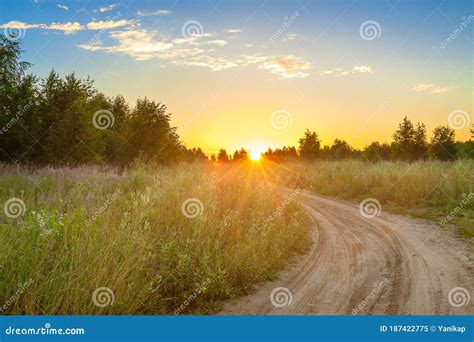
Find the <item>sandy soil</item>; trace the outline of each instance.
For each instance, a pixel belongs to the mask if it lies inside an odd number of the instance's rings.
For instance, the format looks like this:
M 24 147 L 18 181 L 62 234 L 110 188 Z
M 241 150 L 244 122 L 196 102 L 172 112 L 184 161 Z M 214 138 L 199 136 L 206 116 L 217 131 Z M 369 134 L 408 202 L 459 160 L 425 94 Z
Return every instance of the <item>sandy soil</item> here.
M 305 256 L 299 258 L 281 275 L 280 280 L 257 285 L 254 294 L 226 303 L 221 314 L 226 315 L 240 314 L 273 315 L 383 315 L 474 314 L 474 267 L 467 242 L 424 220 L 384 213 L 372 218 L 365 218 L 359 213 L 359 205 L 302 192 L 300 202 L 313 220 L 311 235 L 313 242 L 311 249 Z

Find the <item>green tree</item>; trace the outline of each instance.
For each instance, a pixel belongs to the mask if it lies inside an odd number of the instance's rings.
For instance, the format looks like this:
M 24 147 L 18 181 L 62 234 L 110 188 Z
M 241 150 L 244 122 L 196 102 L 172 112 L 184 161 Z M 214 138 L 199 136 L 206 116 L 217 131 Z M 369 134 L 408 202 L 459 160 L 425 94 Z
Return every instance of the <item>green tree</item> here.
M 346 159 L 351 157 L 353 152 L 352 148 L 347 142 L 343 140 L 335 139 L 334 144 L 330 147 L 329 151 L 329 155 L 331 159 Z
M 109 100 L 107 105 L 102 105 L 104 109 L 109 108 L 111 114 L 112 114 L 114 122 L 109 128 L 102 131 L 104 136 L 106 146 L 104 160 L 109 163 L 122 166 L 133 160 L 134 153 L 131 149 L 127 139 L 130 134 L 130 120 L 131 112 L 130 107 L 126 101 L 122 96 L 117 96 L 111 100 Z
M 370 161 L 390 160 L 392 158 L 391 153 L 391 148 L 389 144 L 383 143 L 385 144 L 381 144 L 378 142 L 372 142 L 370 145 L 366 146 L 362 152 L 365 158 L 366 158 Z
M 267 152 L 266 152 L 262 155 L 267 159 L 277 161 L 279 162 L 289 160 L 296 159 L 298 158 L 298 154 L 296 148 L 293 146 L 283 146 L 283 148 L 278 148 L 274 150 L 270 148 L 268 148 Z
M 426 134 L 426 129 L 425 125 L 421 123 L 417 123 L 417 124 L 414 130 L 413 141 L 413 148 L 412 146 L 413 154 L 413 158 L 417 160 L 422 160 L 420 159 L 426 160 L 428 156 L 427 154 L 428 150 L 428 144 Z
M 413 124 L 406 116 L 403 120 L 399 125 L 396 131 L 393 136 L 394 141 L 393 144 L 395 155 L 398 159 L 405 160 L 413 160 L 412 148 L 413 144 L 413 139 L 415 132 Z
M 462 142 L 456 142 L 456 157 L 459 159 L 474 159 L 474 143 L 473 139 L 468 141 Z
M 439 160 L 450 161 L 456 159 L 456 153 L 455 134 L 454 130 L 446 126 L 439 126 L 434 129 L 432 138 L 431 143 L 431 153 L 432 157 Z
M 370 161 L 378 161 L 382 159 L 381 157 L 381 153 L 382 149 L 380 143 L 378 142 L 372 142 L 371 144 L 365 147 L 363 151 L 363 155 Z
M 160 163 L 173 162 L 177 161 L 184 155 L 184 147 L 181 143 L 174 127 L 170 126 L 170 118 L 171 114 L 167 113 L 167 109 L 166 105 L 145 99 L 137 99 L 137 103 L 131 114 L 131 122 L 128 140 L 132 148 L 129 153 L 135 157 L 140 157 L 143 161 Z
M 37 81 L 36 77 L 25 72 L 31 64 L 19 60 L 22 52 L 18 41 L 8 40 L 4 35 L 0 34 L 0 160 L 9 161 L 27 161 L 31 159 L 35 159 L 37 155 L 36 151 L 39 147 L 37 141 L 40 134 L 39 130 L 40 118 L 35 114 L 38 106 L 38 93 L 36 85 Z
M 218 154 L 217 157 L 217 161 L 220 162 L 227 162 L 229 161 L 229 157 L 226 150 L 224 149 L 220 149 Z
M 418 122 L 416 126 L 406 117 L 402 120 L 393 136 L 394 140 L 392 144 L 394 154 L 397 159 L 412 161 L 427 158 L 428 145 L 426 135 L 426 128 L 424 124 Z
M 93 86 L 93 82 L 89 79 L 83 80 L 77 78 L 74 74 L 69 74 L 63 79 L 52 71 L 47 80 L 43 92 L 46 103 L 42 114 L 50 123 L 46 140 L 47 152 L 47 161 L 54 164 L 67 164 L 72 165 L 79 164 L 98 163 L 102 161 L 105 145 L 102 132 L 94 121 L 94 113 L 102 109 L 97 97 L 102 98 Z
M 236 150 L 233 155 L 233 160 L 239 160 L 248 159 L 248 152 L 243 148 L 239 149 L 241 150 Z
M 298 151 L 301 157 L 305 159 L 314 159 L 318 157 L 320 152 L 320 140 L 317 133 L 310 131 L 308 128 L 305 132 L 303 137 L 299 139 L 299 146 Z

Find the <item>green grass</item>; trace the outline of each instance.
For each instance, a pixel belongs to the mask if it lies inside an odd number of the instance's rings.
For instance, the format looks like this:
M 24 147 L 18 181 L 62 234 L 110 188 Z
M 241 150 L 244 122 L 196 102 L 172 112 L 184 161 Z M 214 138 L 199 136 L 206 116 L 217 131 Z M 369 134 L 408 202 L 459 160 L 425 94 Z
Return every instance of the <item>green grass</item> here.
M 188 165 L 154 168 L 137 167 L 122 174 L 109 170 L 90 168 L 61 169 L 47 168 L 32 170 L 0 165 L 0 201 L 2 205 L 12 198 L 20 198 L 25 204 L 25 214 L 17 218 L 8 218 L 2 210 L 0 218 L 0 311 L 4 314 L 194 314 L 212 313 L 220 308 L 223 300 L 240 296 L 249 292 L 255 283 L 276 278 L 292 256 L 305 251 L 309 245 L 309 220 L 296 202 L 286 203 L 284 195 L 269 183 L 276 183 L 292 188 L 304 188 L 320 194 L 358 201 L 370 197 L 380 200 L 383 210 L 430 218 L 439 224 L 453 211 L 449 226 L 455 226 L 460 235 L 470 238 L 474 237 L 474 195 L 461 207 L 462 200 L 474 191 L 473 161 L 451 163 L 431 162 L 413 164 L 386 162 L 372 164 L 356 161 L 283 164 L 264 162 L 260 165 L 249 163 L 216 166 L 212 165 Z M 115 298 L 113 305 L 102 307 L 95 305 L 92 297 L 95 290 L 103 287 L 110 288 Z M 189 219 L 182 212 L 183 202 L 196 197 L 202 204 L 202 214 Z
M 25 214 L 17 218 L 8 218 L 1 211 L 0 226 L 0 301 L 0 309 L 5 314 L 197 314 L 214 312 L 224 300 L 247 293 L 256 282 L 273 279 L 295 254 L 304 252 L 309 244 L 308 234 L 309 220 L 295 201 L 282 207 L 284 196 L 273 187 L 262 181 L 262 175 L 257 166 L 246 165 L 222 167 L 191 165 L 150 169 L 139 167 L 121 175 L 111 170 L 103 171 L 94 168 L 21 170 L 8 166 L 0 166 L 0 204 L 13 197 L 20 198 L 25 204 Z M 102 287 L 111 288 L 115 299 L 113 304 L 102 308 L 95 305 L 92 298 L 94 290 Z M 202 203 L 202 214 L 194 218 L 189 218 L 182 214 L 182 203 L 189 198 L 198 198 Z M 280 207 L 283 213 L 268 224 L 262 224 Z M 32 283 L 19 290 L 30 278 Z
M 421 162 L 417 163 L 389 162 L 370 163 L 359 161 L 339 161 L 287 164 L 277 167 L 271 167 L 276 181 L 290 187 L 307 189 L 323 195 L 358 201 L 368 198 L 376 198 L 382 205 L 382 209 L 394 212 L 429 218 L 443 226 L 443 221 L 448 215 L 453 218 L 448 222 L 456 227 L 458 233 L 462 236 L 469 238 L 474 237 L 474 193 L 474 176 L 474 161 L 467 160 L 452 163 L 436 162 Z M 458 207 L 454 215 L 449 214 Z M 463 204 L 465 198 L 470 199 Z

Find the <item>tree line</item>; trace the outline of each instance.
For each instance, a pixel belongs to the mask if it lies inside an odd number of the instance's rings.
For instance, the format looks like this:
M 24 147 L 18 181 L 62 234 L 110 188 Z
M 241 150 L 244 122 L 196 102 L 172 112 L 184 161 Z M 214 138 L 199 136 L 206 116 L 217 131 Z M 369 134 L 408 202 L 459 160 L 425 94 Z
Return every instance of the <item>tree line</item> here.
M 158 163 L 170 163 L 184 161 L 207 161 L 226 162 L 242 160 L 248 158 L 248 152 L 243 148 L 229 155 L 224 149 L 209 157 L 199 148 L 188 149 L 180 139 L 175 128 L 170 124 L 171 116 L 164 104 L 144 98 L 138 99 L 132 107 L 122 96 L 108 97 L 95 88 L 92 79 L 80 79 L 73 73 L 62 77 L 53 70 L 43 80 L 28 72 L 29 63 L 20 60 L 22 51 L 19 42 L 10 40 L 0 33 L 0 161 L 37 164 L 70 165 L 107 163 L 113 165 L 125 166 L 138 161 Z M 270 149 L 264 154 L 265 158 L 276 161 L 291 159 L 323 159 L 366 158 L 372 161 L 397 159 L 410 161 L 431 159 L 450 160 L 473 157 L 473 142 L 458 143 L 454 142 L 454 131 L 448 127 L 441 126 L 436 128 L 428 144 L 425 125 L 419 124 L 415 125 L 406 117 L 395 132 L 393 144 L 372 143 L 363 150 L 356 150 L 343 140 L 336 139 L 332 146 L 321 147 L 321 142 L 316 132 L 307 130 L 299 141 L 299 147 L 285 147 L 274 150 Z
M 415 124 L 405 116 L 393 135 L 393 140 L 390 144 L 386 143 L 373 142 L 362 149 L 356 149 L 352 147 L 344 140 L 336 139 L 331 146 L 321 146 L 321 140 L 316 132 L 307 130 L 299 140 L 299 148 L 291 147 L 273 150 L 269 149 L 265 154 L 267 158 L 276 160 L 292 158 L 313 159 L 334 159 L 334 160 L 351 158 L 356 159 L 366 159 L 370 161 L 386 160 L 415 161 L 435 160 L 450 161 L 461 159 L 474 158 L 474 141 L 455 142 L 455 131 L 448 126 L 439 126 L 434 128 L 431 138 L 428 139 L 426 127 L 423 123 Z M 474 137 L 474 131 L 471 131 L 471 136 Z
M 322 146 L 321 141 L 317 133 L 308 129 L 298 141 L 298 147 L 290 146 L 274 149 L 269 148 L 262 156 L 266 159 L 278 162 L 289 160 L 315 160 L 319 159 L 326 160 L 359 159 L 373 161 L 406 161 L 410 162 L 431 160 L 452 161 L 458 159 L 474 159 L 474 141 L 455 142 L 455 131 L 447 126 L 439 126 L 434 129 L 431 139 L 428 139 L 425 125 L 421 123 L 414 124 L 406 116 L 393 135 L 393 143 L 385 143 L 373 142 L 362 149 L 356 149 L 352 147 L 345 141 L 336 138 L 331 146 Z M 226 162 L 240 159 L 247 156 L 248 152 L 243 148 L 234 152 L 233 157 L 224 149 L 220 150 L 217 156 L 211 156 L 212 161 Z M 474 138 L 474 129 L 470 134 Z

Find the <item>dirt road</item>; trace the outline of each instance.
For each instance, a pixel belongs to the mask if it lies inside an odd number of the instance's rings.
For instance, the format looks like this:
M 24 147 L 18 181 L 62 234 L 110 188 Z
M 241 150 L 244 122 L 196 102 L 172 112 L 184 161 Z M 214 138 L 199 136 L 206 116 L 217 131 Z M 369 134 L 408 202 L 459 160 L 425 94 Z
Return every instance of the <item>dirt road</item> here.
M 222 315 L 238 314 L 279 315 L 318 315 L 327 314 L 349 315 L 406 314 L 410 315 L 443 314 L 474 314 L 474 264 L 468 259 L 469 249 L 467 243 L 425 221 L 404 216 L 386 214 L 382 211 L 379 216 L 369 218 L 362 216 L 358 205 L 329 199 L 303 192 L 298 199 L 313 220 L 312 234 L 313 244 L 310 251 L 291 265 L 287 271 L 282 272 L 280 280 L 258 285 L 254 294 L 226 303 Z

